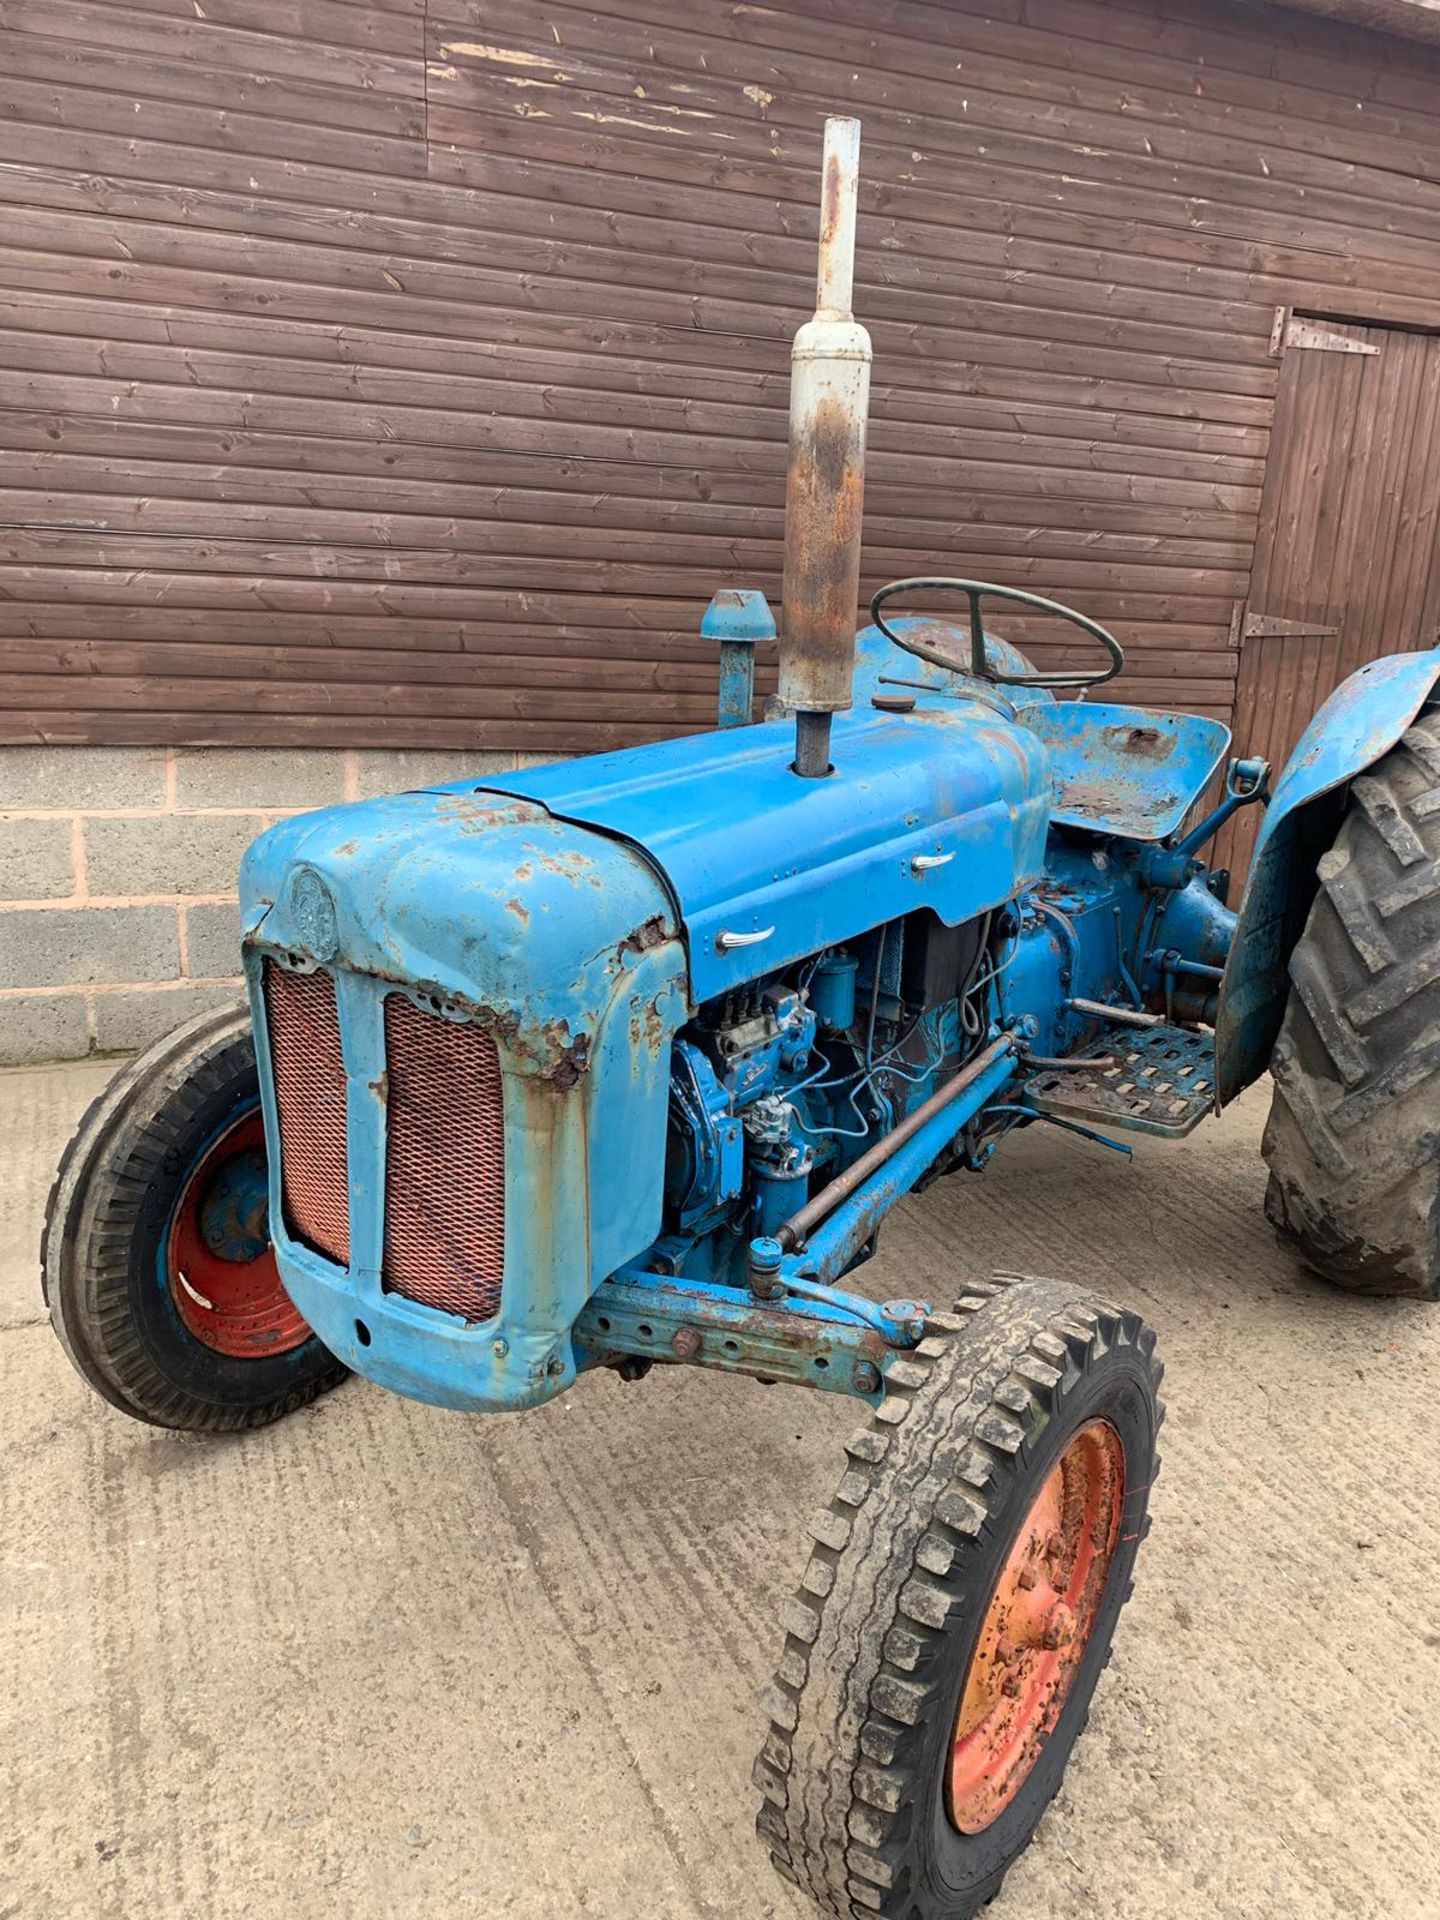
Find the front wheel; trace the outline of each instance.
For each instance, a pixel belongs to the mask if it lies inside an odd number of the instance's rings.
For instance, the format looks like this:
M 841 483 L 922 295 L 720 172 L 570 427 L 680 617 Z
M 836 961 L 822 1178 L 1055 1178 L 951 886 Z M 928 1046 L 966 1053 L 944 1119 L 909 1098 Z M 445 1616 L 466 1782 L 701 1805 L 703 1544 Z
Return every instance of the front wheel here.
M 920 1348 L 889 1370 L 885 1400 L 854 1442 L 837 1496 L 811 1529 L 816 1542 L 799 1593 L 786 1612 L 786 1646 L 769 1702 L 772 1724 L 754 1771 L 765 1800 L 756 1823 L 778 1870 L 838 1920 L 876 1914 L 902 1920 L 967 1920 L 993 1897 L 1057 1788 L 1105 1662 L 1145 1523 L 1160 1413 L 1154 1334 L 1137 1319 L 1055 1281 L 1004 1276 L 970 1289 L 952 1316 L 936 1316 Z
M 265 1150 L 255 1055 L 248 1015 L 237 1007 L 200 1016 L 148 1049 L 120 1073 L 90 1108 L 64 1154 L 48 1203 L 42 1245 L 43 1287 L 54 1329 L 78 1372 L 111 1405 L 141 1421 L 168 1428 L 223 1432 L 261 1426 L 304 1404 L 345 1377 L 346 1370 L 317 1340 L 284 1291 L 269 1240 Z

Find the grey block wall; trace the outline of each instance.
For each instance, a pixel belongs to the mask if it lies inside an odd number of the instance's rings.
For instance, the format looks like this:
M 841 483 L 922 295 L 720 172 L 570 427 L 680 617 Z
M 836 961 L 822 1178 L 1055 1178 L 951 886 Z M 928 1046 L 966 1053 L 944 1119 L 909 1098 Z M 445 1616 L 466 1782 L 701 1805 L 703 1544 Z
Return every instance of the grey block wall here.
M 0 1066 L 136 1049 L 203 1009 L 240 995 L 235 880 L 243 849 L 261 830 L 282 815 L 428 784 L 511 770 L 527 756 L 458 752 L 37 747 L 0 747 Z

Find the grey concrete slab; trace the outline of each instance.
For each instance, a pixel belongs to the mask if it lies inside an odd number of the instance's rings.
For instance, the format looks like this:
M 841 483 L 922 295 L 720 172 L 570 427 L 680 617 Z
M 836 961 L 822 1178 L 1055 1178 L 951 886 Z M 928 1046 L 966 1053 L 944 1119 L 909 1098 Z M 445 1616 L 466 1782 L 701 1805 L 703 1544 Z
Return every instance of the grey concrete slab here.
M 807 1909 L 771 1875 L 750 1829 L 749 1761 L 763 1724 L 755 1701 L 779 1642 L 774 1617 L 802 1562 L 804 1522 L 838 1477 L 848 1410 L 818 1397 L 675 1370 L 630 1387 L 606 1376 L 533 1415 L 482 1421 L 414 1406 L 354 1382 L 304 1414 L 244 1441 L 198 1442 L 134 1427 L 86 1393 L 42 1325 L 0 1333 L 0 1915 L 31 1920 L 510 1916 L 528 1920 L 801 1920 Z M 1260 1215 L 1262 1089 L 1184 1148 L 1141 1143 L 1132 1164 L 1035 1129 L 983 1180 L 955 1179 L 905 1207 L 864 1283 L 871 1293 L 948 1292 L 958 1277 L 996 1267 L 1071 1272 L 1137 1304 L 1161 1331 L 1171 1412 L 1152 1534 L 1085 1740 L 1037 1841 L 992 1910 L 996 1920 L 1436 1920 L 1440 1904 L 1434 1781 L 1440 1776 L 1440 1581 L 1433 1491 L 1440 1311 L 1347 1299 L 1306 1278 L 1276 1247 Z M 85 1067 L 0 1079 L 6 1254 L 32 1234 L 52 1149 L 104 1074 Z
M 44 1318 L 39 1265 L 39 1239 L 44 1207 L 62 1150 L 84 1111 L 114 1075 L 120 1062 L 112 1059 L 0 1070 L 0 1329 L 26 1325 Z M 4 1415 L 0 1412 L 0 1434 L 4 1429 Z

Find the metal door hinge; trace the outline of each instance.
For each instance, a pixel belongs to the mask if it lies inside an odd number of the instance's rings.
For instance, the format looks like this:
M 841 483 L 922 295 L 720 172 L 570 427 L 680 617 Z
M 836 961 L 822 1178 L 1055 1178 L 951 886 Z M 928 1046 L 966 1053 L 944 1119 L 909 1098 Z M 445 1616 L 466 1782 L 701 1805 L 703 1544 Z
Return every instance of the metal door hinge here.
M 1242 640 L 1291 637 L 1320 637 L 1333 636 L 1339 632 L 1339 627 L 1302 619 L 1297 620 L 1249 613 L 1245 613 L 1242 625 Z
M 1380 349 L 1375 344 L 1356 339 L 1332 325 L 1295 314 L 1289 307 L 1277 307 L 1270 340 L 1270 354 L 1277 358 L 1291 348 L 1338 352 L 1371 356 L 1379 355 Z

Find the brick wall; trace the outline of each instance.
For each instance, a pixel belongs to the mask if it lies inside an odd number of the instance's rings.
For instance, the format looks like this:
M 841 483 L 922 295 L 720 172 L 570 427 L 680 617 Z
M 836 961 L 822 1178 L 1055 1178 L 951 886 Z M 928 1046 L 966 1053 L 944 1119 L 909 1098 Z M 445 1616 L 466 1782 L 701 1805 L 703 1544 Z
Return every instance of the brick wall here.
M 204 1008 L 239 994 L 236 877 L 243 850 L 260 831 L 281 815 L 426 784 L 507 770 L 528 756 L 434 751 L 0 747 L 0 1065 L 136 1049 Z

